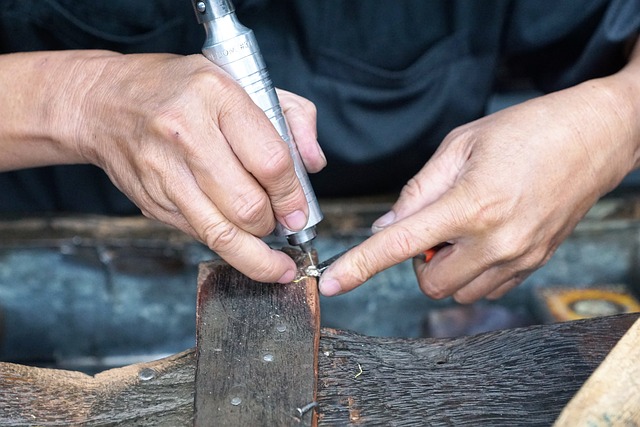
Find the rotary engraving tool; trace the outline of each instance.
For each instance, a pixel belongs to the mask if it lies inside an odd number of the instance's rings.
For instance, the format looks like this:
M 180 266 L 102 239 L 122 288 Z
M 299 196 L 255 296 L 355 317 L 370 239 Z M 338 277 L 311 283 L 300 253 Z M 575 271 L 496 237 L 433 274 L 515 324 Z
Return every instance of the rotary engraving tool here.
M 239 22 L 235 13 L 235 9 L 230 0 L 192 0 L 198 22 L 204 25 L 206 32 L 206 39 L 202 49 L 203 55 L 228 73 L 242 86 L 252 99 L 265 113 L 282 138 L 288 145 L 293 161 L 296 174 L 305 193 L 309 212 L 308 221 L 303 230 L 297 232 L 290 230 L 281 224 L 277 224 L 274 234 L 278 236 L 285 236 L 290 245 L 299 246 L 307 255 L 312 251 L 311 241 L 316 237 L 316 226 L 323 218 L 319 205 L 301 158 L 284 117 L 276 92 L 268 73 L 253 32 Z

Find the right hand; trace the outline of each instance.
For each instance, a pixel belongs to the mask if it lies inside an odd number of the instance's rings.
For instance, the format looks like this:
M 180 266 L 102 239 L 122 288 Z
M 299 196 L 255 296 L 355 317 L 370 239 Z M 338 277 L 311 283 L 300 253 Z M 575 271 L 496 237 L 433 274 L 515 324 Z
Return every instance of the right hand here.
M 264 114 L 230 76 L 199 54 L 186 57 L 164 54 L 121 55 L 107 53 L 77 62 L 61 95 L 67 103 L 62 111 L 73 112 L 67 119 L 69 136 L 82 159 L 104 169 L 114 184 L 140 208 L 144 215 L 176 227 L 203 242 L 238 270 L 257 281 L 286 283 L 293 280 L 297 268 L 286 254 L 272 250 L 259 238 L 274 230 L 276 220 L 293 230 L 301 230 L 307 222 L 308 208 L 303 191 L 295 174 L 289 149 Z M 323 168 L 326 162 L 316 139 L 315 126 L 315 108 L 311 102 L 286 92 L 281 92 L 283 107 L 303 160 L 312 173 Z

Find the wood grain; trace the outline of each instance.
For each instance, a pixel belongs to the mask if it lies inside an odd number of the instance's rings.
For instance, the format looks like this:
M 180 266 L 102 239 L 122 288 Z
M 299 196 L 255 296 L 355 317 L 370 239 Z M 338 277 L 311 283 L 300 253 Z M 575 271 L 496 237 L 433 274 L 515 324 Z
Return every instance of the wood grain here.
M 458 339 L 406 340 L 367 337 L 343 331 L 323 329 L 319 348 L 318 426 L 376 425 L 431 426 L 476 426 L 551 425 L 563 408 L 638 317 L 637 313 L 609 317 L 508 330 Z M 114 425 L 157 426 L 193 426 L 195 349 L 159 361 L 109 370 L 92 377 L 80 373 L 0 363 L 0 426 Z
M 530 426 L 551 425 L 567 403 L 639 315 L 633 314 L 501 331 L 454 339 L 423 339 L 415 340 L 366 337 L 340 331 L 324 330 L 321 342 L 319 365 L 320 373 L 318 396 L 319 402 L 319 425 L 483 426 Z
M 197 323 L 197 360 L 195 406 L 195 426 L 227 425 L 258 426 L 314 425 L 315 410 L 311 409 L 303 413 L 299 409 L 316 400 L 317 362 L 320 328 L 317 283 L 315 278 L 308 278 L 289 284 L 258 283 L 241 274 L 224 262 L 214 262 L 201 265 L 198 283 Z
M 78 372 L 31 367 L 8 363 L 0 363 L 0 426 L 64 426 L 75 425 L 98 426 L 165 426 L 170 427 L 192 425 L 193 413 L 193 388 L 195 373 L 195 359 L 193 349 L 155 362 L 132 365 L 126 367 L 108 370 L 93 376 L 86 375 Z
M 567 427 L 579 425 L 598 427 L 615 426 L 640 426 L 640 319 L 634 324 L 613 349 L 603 362 L 564 409 L 556 422 L 555 427 Z

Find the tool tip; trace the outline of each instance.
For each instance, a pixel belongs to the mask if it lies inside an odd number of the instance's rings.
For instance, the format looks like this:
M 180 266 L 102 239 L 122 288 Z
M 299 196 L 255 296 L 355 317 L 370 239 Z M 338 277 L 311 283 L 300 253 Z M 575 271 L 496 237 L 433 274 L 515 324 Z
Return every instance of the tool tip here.
M 305 253 L 311 253 L 313 249 L 313 247 L 311 241 L 312 240 L 298 244 L 298 247 Z

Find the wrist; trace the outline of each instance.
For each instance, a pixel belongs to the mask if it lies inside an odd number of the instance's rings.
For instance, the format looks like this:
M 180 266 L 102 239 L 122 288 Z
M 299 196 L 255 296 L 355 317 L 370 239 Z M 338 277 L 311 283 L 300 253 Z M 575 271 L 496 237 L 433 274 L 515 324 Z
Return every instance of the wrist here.
M 105 118 L 100 113 L 98 105 L 105 102 L 109 95 L 104 89 L 104 82 L 109 86 L 110 81 L 105 81 L 105 68 L 112 58 L 119 58 L 124 55 L 110 51 L 86 50 L 62 52 L 60 60 L 56 62 L 52 71 L 64 76 L 61 80 L 53 79 L 50 82 L 54 94 L 51 98 L 51 110 L 47 117 L 47 126 L 50 133 L 69 158 L 75 163 L 90 163 L 97 164 L 96 145 L 101 139 L 99 134 L 104 124 Z
M 57 164 L 86 163 L 78 144 L 78 129 L 83 120 L 83 100 L 88 94 L 92 79 L 99 74 L 95 70 L 85 68 L 82 64 L 88 63 L 87 59 L 99 55 L 114 55 L 110 52 L 88 51 L 67 51 L 61 52 L 48 51 L 0 55 L 0 92 L 6 94 L 0 106 L 0 116 L 4 118 L 0 123 L 0 170 L 8 170 Z
M 585 139 L 591 141 L 588 148 L 591 152 L 591 158 L 595 165 L 596 173 L 604 175 L 602 181 L 601 196 L 610 191 L 618 185 L 627 174 L 640 165 L 640 87 L 637 76 L 633 77 L 631 73 L 626 69 L 607 77 L 584 82 L 574 88 L 580 90 L 581 99 L 577 101 L 586 107 L 582 110 L 585 114 L 580 131 Z

